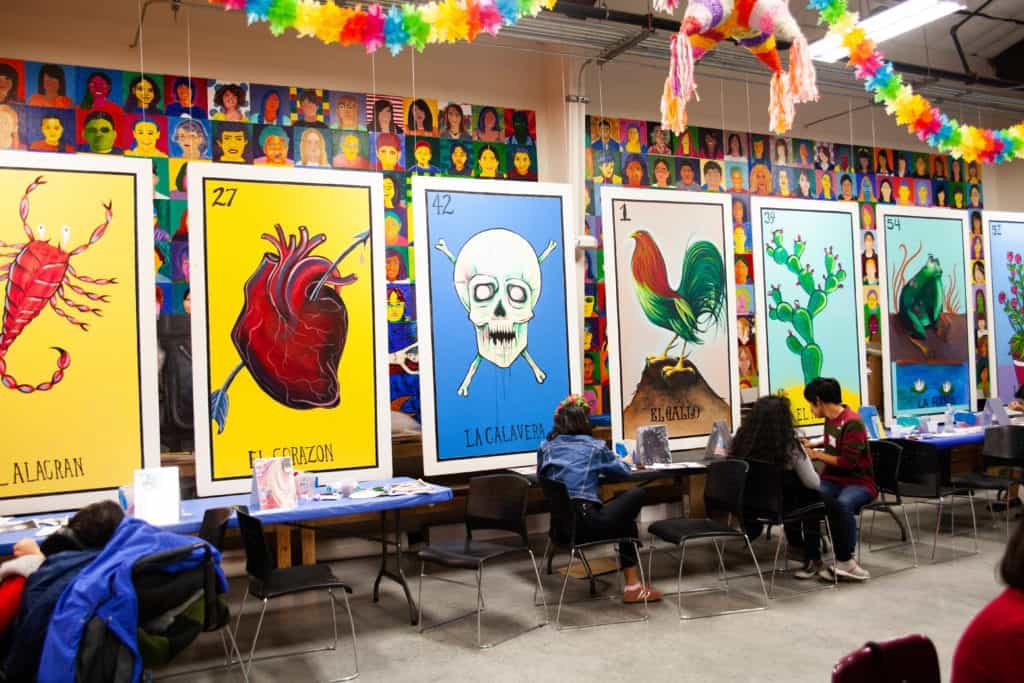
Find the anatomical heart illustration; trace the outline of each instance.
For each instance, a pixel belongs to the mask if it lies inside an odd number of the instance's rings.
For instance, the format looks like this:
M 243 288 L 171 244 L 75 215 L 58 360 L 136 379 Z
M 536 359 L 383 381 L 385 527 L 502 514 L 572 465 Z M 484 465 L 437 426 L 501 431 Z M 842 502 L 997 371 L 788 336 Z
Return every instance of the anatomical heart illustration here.
M 137 160 L 76 158 L 72 155 L 45 155 L 0 151 L 0 418 L 8 447 L 0 460 L 0 515 L 72 509 L 111 495 L 112 491 L 132 479 L 134 469 L 159 464 L 159 439 L 156 330 L 154 304 L 153 237 L 151 164 Z
M 369 232 L 364 232 L 333 262 L 312 252 L 328 239 L 321 233 L 310 238 L 306 226 L 299 226 L 297 234 L 286 235 L 281 225 L 275 225 L 276 235 L 263 234 L 262 238 L 273 245 L 275 252 L 265 253 L 255 272 L 244 285 L 244 305 L 232 329 L 231 338 L 241 358 L 222 387 L 211 395 L 211 413 L 221 432 L 225 428 L 229 403 L 226 389 L 244 367 L 268 396 L 283 405 L 293 409 L 332 408 L 340 403 L 338 372 L 348 332 L 348 313 L 341 295 L 343 287 L 356 282 L 356 274 L 340 275 L 338 268 L 348 254 L 369 239 Z
M 578 352 L 572 350 L 580 336 L 575 327 L 575 285 L 567 285 L 574 249 L 566 237 L 566 196 L 561 185 L 539 185 L 526 190 L 501 187 L 501 183 L 418 177 L 414 180 L 415 231 L 419 344 L 419 362 L 425 474 L 453 473 L 524 464 L 535 459 L 536 449 L 549 430 L 552 410 L 579 383 Z
M 390 476 L 388 421 L 383 223 L 374 230 L 378 212 L 372 199 L 380 178 L 347 172 L 224 167 L 215 164 L 189 170 L 194 404 L 196 415 L 197 486 L 203 496 L 246 491 L 254 459 L 290 457 L 295 471 L 342 472 L 358 476 Z

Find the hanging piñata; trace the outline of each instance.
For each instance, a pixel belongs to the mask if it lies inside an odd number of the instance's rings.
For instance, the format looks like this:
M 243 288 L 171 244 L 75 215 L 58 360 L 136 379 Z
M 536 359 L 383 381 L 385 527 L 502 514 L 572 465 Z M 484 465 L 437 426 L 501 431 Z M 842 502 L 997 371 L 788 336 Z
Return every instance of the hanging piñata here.
M 733 39 L 748 50 L 773 71 L 770 89 L 770 114 L 772 131 L 781 135 L 792 127 L 796 104 L 818 100 L 815 71 L 807 47 L 807 42 L 784 0 L 689 0 L 679 32 L 671 37 L 670 71 L 665 83 L 661 104 L 663 125 L 678 133 L 684 132 L 687 124 L 686 103 L 697 94 L 693 65 L 722 40 Z M 775 40 L 790 42 L 789 72 L 784 71 Z M 679 5 L 679 0 L 655 0 L 655 9 L 670 13 Z

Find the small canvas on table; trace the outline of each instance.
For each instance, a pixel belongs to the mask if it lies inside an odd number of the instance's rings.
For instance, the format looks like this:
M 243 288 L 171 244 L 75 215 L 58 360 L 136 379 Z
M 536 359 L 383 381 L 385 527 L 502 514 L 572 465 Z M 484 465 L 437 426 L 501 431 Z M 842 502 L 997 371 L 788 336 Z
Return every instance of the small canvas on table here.
M 287 457 L 254 459 L 251 499 L 251 506 L 260 511 L 276 509 L 292 509 L 298 506 L 298 497 L 292 461 Z
M 133 491 L 134 505 L 134 516 L 154 525 L 176 524 L 180 518 L 180 494 L 179 471 L 177 467 L 160 467 L 135 470 Z

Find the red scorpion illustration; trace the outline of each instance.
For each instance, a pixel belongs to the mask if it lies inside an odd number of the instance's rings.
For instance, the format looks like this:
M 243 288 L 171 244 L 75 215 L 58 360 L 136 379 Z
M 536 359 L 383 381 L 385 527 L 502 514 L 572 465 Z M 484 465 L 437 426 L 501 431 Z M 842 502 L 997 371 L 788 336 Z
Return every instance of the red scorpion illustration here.
M 58 315 L 84 331 L 88 331 L 88 324 L 76 319 L 59 307 L 59 301 L 78 312 L 101 316 L 101 310 L 73 301 L 65 294 L 64 287 L 91 301 L 108 303 L 110 297 L 85 290 L 71 281 L 75 280 L 97 286 L 117 284 L 116 278 L 97 279 L 78 274 L 70 263 L 70 258 L 83 252 L 103 236 L 112 218 L 112 203 L 103 204 L 105 211 L 105 221 L 94 230 L 88 242 L 68 252 L 64 250 L 70 237 L 70 227 L 63 226 L 61 242 L 57 246 L 49 244 L 44 226 L 40 225 L 35 235 L 27 222 L 29 213 L 29 194 L 46 183 L 40 175 L 27 188 L 20 202 L 20 215 L 24 231 L 29 239 L 24 243 L 12 244 L 0 241 L 0 249 L 18 249 L 8 253 L 0 253 L 0 258 L 13 258 L 5 265 L 0 266 L 0 282 L 7 281 L 0 339 L 0 381 L 5 387 L 27 393 L 50 390 L 63 379 L 65 370 L 70 366 L 70 356 L 64 348 L 52 347 L 59 354 L 56 370 L 49 381 L 37 385 L 21 384 L 7 372 L 5 357 L 8 350 L 24 329 L 49 304 Z

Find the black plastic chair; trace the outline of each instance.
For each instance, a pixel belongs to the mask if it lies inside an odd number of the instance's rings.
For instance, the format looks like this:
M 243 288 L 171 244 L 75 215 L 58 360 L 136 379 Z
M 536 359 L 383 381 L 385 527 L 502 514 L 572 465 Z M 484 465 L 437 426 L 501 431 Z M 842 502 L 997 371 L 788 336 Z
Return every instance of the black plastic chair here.
M 986 430 L 982 451 L 983 457 L 980 467 L 974 471 L 961 475 L 957 475 L 951 478 L 951 485 L 960 489 L 972 491 L 994 491 L 998 502 L 1001 493 L 1005 504 L 1005 533 L 1008 538 L 1011 525 L 1011 510 L 1009 490 L 1018 481 L 1006 473 L 1015 467 L 1007 457 L 1008 451 L 1006 447 L 1015 433 L 1012 427 L 992 427 Z M 988 467 L 999 467 L 1004 474 L 996 475 L 987 473 Z M 997 522 L 993 503 L 988 503 L 993 522 Z M 1024 466 L 1024 462 L 1017 460 L 1016 468 Z
M 779 464 L 755 460 L 746 460 L 749 467 L 744 492 L 744 515 L 760 523 L 780 527 L 779 540 L 774 554 L 769 594 L 774 599 L 775 575 L 780 571 L 778 561 L 784 543 L 787 551 L 783 558 L 783 566 L 781 571 L 785 573 L 788 562 L 788 542 L 785 534 L 781 530 L 788 524 L 825 523 L 827 545 L 834 549 L 834 545 L 824 503 L 818 502 L 788 510 L 784 506 L 784 468 Z M 829 588 L 838 586 L 838 576 L 835 571 L 835 557 L 833 551 L 833 580 Z
M 544 599 L 544 621 L 497 641 L 482 644 L 481 625 L 484 607 L 483 590 L 483 572 L 485 563 L 512 553 L 528 553 L 542 599 L 544 594 L 536 559 L 529 545 L 526 522 L 526 514 L 530 484 L 529 480 L 517 474 L 495 474 L 470 478 L 466 509 L 466 538 L 432 543 L 418 553 L 420 561 L 419 604 L 419 633 L 476 615 L 477 623 L 477 646 L 482 649 L 490 647 L 548 624 L 546 599 Z M 422 591 L 426 563 L 435 564 L 450 568 L 476 571 L 477 609 L 428 627 L 424 626 Z M 477 540 L 473 538 L 474 531 L 493 530 L 511 532 L 519 536 L 518 543 L 512 544 Z M 454 582 L 442 577 L 432 576 L 428 578 Z
M 235 511 L 234 507 L 208 508 L 204 513 L 202 524 L 197 536 L 218 550 L 223 550 L 223 541 L 226 531 L 227 523 Z M 217 630 L 220 634 L 225 656 L 225 665 L 218 665 L 168 674 L 159 678 L 170 678 L 187 674 L 195 674 L 231 666 L 234 662 L 233 656 L 237 655 L 241 665 L 242 659 L 235 640 L 236 633 L 232 631 L 229 623 L 224 628 L 216 629 L 204 629 L 204 631 Z M 243 668 L 243 673 L 248 681 L 247 675 Z
M 556 629 L 561 630 L 580 629 L 624 623 L 644 622 L 648 620 L 648 607 L 645 593 L 644 602 L 644 615 L 639 618 L 624 619 L 593 624 L 574 626 L 561 626 L 560 615 L 568 582 L 573 564 L 578 553 L 590 584 L 592 598 L 596 593 L 593 573 L 584 551 L 597 547 L 615 544 L 628 543 L 633 545 L 637 555 L 641 582 L 646 585 L 642 564 L 639 560 L 639 539 L 632 537 L 607 538 L 599 540 L 582 542 L 577 539 L 576 508 L 564 483 L 555 480 L 539 478 L 548 505 L 550 516 L 549 547 L 561 547 L 569 549 L 570 560 L 562 583 L 556 615 Z M 622 571 L 621 562 L 616 551 L 617 572 L 621 582 Z
M 334 635 L 333 645 L 295 652 L 258 658 L 262 660 L 337 649 L 338 633 L 337 626 L 335 589 L 341 589 L 350 623 L 353 641 L 354 672 L 336 680 L 345 681 L 359 677 L 356 635 L 354 621 L 348 597 L 352 591 L 351 587 L 336 577 L 330 567 L 324 564 L 305 565 L 281 569 L 273 568 L 271 551 L 266 541 L 262 521 L 238 509 L 236 513 L 246 553 L 246 570 L 249 581 L 239 613 L 239 623 L 244 610 L 246 599 L 249 595 L 264 602 L 245 668 L 246 674 L 250 673 L 255 657 L 256 646 L 269 600 L 283 596 L 312 591 L 324 590 L 329 594 Z
M 942 456 L 933 448 L 905 440 L 897 441 L 903 448 L 900 464 L 900 490 L 903 497 L 910 498 L 937 506 L 936 523 L 931 560 L 935 559 L 938 536 L 940 531 L 943 507 L 948 499 L 950 503 L 951 535 L 955 536 L 955 515 L 954 504 L 957 497 L 966 497 L 970 505 L 974 535 L 974 553 L 978 553 L 978 541 L 977 524 L 972 492 L 952 485 L 949 470 L 949 458 Z M 919 508 L 916 512 L 918 527 L 920 526 Z
M 868 533 L 861 536 L 863 542 L 857 544 L 858 563 L 860 559 L 862 546 L 867 543 L 869 551 L 875 551 L 871 544 L 875 519 L 878 512 L 889 513 L 901 528 L 901 538 L 909 538 L 914 558 L 913 568 L 919 566 L 915 539 L 901 491 L 900 479 L 903 451 L 903 447 L 898 443 L 886 440 L 871 441 L 870 448 L 873 462 L 874 480 L 879 492 L 878 498 L 862 507 L 858 515 L 858 528 L 863 530 L 863 513 L 869 510 L 872 514 Z M 887 546 L 877 549 L 880 551 L 904 545 L 906 540 L 900 543 Z M 896 515 L 895 507 L 900 507 L 904 518 L 902 523 Z
M 197 536 L 219 550 L 222 549 L 228 521 L 235 512 L 235 507 L 208 508 L 204 513 L 202 524 Z
M 202 632 L 218 631 L 221 635 L 225 650 L 226 663 L 223 668 L 228 668 L 237 663 L 244 680 L 248 682 L 248 673 L 243 665 L 243 661 L 230 625 L 230 612 L 221 602 L 217 587 L 217 577 L 210 546 L 205 543 L 197 543 L 192 545 L 152 554 L 139 559 L 132 567 L 132 577 L 138 591 L 147 586 L 151 589 L 145 592 L 156 597 L 148 603 L 140 598 L 139 611 L 140 625 L 179 606 L 172 603 L 164 603 L 159 599 L 175 592 L 164 590 L 152 590 L 156 586 L 167 586 L 169 580 L 162 567 L 183 560 L 199 549 L 204 551 L 203 564 L 190 572 L 195 581 L 201 583 L 204 602 Z M 160 680 L 222 668 L 214 666 L 167 673 L 160 672 Z M 151 672 L 150 680 L 157 680 L 156 676 Z
M 709 592 L 723 590 L 716 587 L 706 587 L 682 591 L 682 580 L 687 542 L 704 539 L 712 540 L 719 562 L 720 580 L 724 585 L 724 591 L 729 591 L 723 555 L 718 540 L 723 539 L 740 538 L 744 540 L 752 558 L 760 581 L 765 602 L 759 607 L 718 611 L 704 616 L 711 616 L 763 610 L 768 607 L 769 599 L 758 561 L 746 533 L 732 525 L 742 520 L 744 492 L 749 464 L 736 458 L 716 461 L 708 465 L 704 493 L 705 512 L 708 516 L 703 519 L 675 518 L 657 521 L 647 529 L 652 536 L 649 558 L 648 574 L 653 584 L 654 536 L 679 548 L 679 562 L 677 578 L 677 605 L 680 619 L 694 618 L 684 615 L 682 608 L 682 594 L 687 593 Z M 726 523 L 711 517 L 727 515 Z

